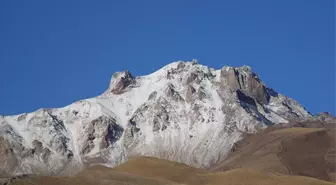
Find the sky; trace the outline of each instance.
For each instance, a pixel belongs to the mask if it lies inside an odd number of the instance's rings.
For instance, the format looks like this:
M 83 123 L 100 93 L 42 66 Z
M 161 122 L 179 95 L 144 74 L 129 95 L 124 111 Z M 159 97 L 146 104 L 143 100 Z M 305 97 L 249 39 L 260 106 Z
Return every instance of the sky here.
M 164 1 L 160 0 L 105 0 L 98 1 L 80 0 L 76 1 L 70 0 L 51 1 L 39 0 L 28 1 L 24 0 L 0 0 L 0 115 L 8 115 L 29 112 L 42 108 L 52 108 L 65 106 L 78 100 L 97 96 L 107 88 L 112 74 L 117 71 L 129 70 L 134 76 L 146 75 L 174 61 L 197 59 L 200 64 L 219 69 L 225 65 L 236 66 L 249 65 L 269 87 L 300 102 L 309 111 L 315 113 L 327 111 L 335 114 L 335 0 L 223 0 L 219 1 L 181 0 Z

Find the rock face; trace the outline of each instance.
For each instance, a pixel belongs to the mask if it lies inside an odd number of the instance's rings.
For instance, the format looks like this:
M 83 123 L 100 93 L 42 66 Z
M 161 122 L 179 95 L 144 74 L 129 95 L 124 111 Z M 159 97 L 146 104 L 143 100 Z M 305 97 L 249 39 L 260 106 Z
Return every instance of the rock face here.
M 187 62 L 178 61 L 170 64 L 147 76 L 134 77 L 127 71 L 114 74 L 109 87 L 101 96 L 79 101 L 63 108 L 47 109 L 41 109 L 31 113 L 12 116 L 0 116 L 1 157 L 0 171 L 11 173 L 29 173 L 37 169 L 54 173 L 58 173 L 76 167 L 91 163 L 107 163 L 113 167 L 127 160 L 131 156 L 143 155 L 157 157 L 185 163 L 193 166 L 205 168 L 217 163 L 225 158 L 235 142 L 241 139 L 243 133 L 253 133 L 270 125 L 287 122 L 292 119 L 308 118 L 312 116 L 297 102 L 278 93 L 267 87 L 249 67 L 224 67 L 219 71 L 199 64 L 195 61 Z
M 256 74 L 252 72 L 251 68 L 247 66 L 244 66 L 240 68 L 233 68 L 227 67 L 222 69 L 221 73 L 221 77 L 222 77 L 224 81 L 227 81 L 228 85 L 231 89 L 236 91 L 240 90 L 250 97 L 262 104 L 268 104 L 270 99 L 270 95 L 267 91 L 267 89 L 263 83 Z
M 111 81 L 110 88 L 110 92 L 114 93 L 115 94 L 120 94 L 124 92 L 127 88 L 136 82 L 132 76 L 129 71 L 125 71 L 123 72 L 118 72 L 113 75 L 113 77 Z

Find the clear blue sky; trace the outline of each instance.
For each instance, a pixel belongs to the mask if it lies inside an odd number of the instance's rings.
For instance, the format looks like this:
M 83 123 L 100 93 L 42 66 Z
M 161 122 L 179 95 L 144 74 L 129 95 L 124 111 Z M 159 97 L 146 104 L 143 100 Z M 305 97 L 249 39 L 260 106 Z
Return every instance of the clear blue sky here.
M 219 69 L 224 65 L 238 66 L 246 64 L 251 66 L 255 72 L 259 74 L 266 84 L 277 91 L 297 100 L 313 113 L 324 111 L 335 113 L 335 0 L 223 0 L 219 1 L 175 0 L 166 1 L 160 0 L 145 1 L 137 0 L 131 1 L 123 0 L 95 1 L 81 0 L 75 1 L 17 0 L 0 0 L 0 7 L 0 114 L 13 114 L 33 111 L 39 108 L 61 107 L 78 100 L 99 95 L 107 88 L 111 76 L 114 72 L 129 69 L 133 75 L 142 75 L 150 73 L 175 60 L 189 60 L 196 58 L 202 64 Z

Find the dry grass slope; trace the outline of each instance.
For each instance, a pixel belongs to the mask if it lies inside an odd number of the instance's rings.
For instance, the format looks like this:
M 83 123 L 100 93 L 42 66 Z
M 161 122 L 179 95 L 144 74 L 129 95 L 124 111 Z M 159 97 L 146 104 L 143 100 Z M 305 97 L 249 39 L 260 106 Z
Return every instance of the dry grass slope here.
M 224 172 L 212 173 L 207 175 L 208 179 L 209 179 L 207 185 L 224 185 L 222 184 L 229 185 L 330 185 L 334 183 L 332 183 L 311 178 L 300 176 L 289 176 L 270 174 L 253 171 L 245 169 L 235 169 Z
M 272 132 L 274 134 L 307 134 L 313 132 L 327 130 L 323 128 L 309 128 L 295 127 L 291 127 L 293 128 L 289 128 L 279 129 Z
M 269 129 L 257 134 L 248 136 L 239 142 L 237 144 L 234 152 L 231 153 L 227 160 L 212 169 L 214 171 L 224 171 L 239 168 L 243 168 L 260 171 L 261 172 L 269 172 L 281 174 L 307 176 L 327 181 L 335 181 L 335 129 L 313 128 L 286 128 L 284 129 Z
M 132 159 L 116 168 L 109 168 L 102 166 L 94 166 L 83 171 L 75 177 L 46 177 L 38 176 L 16 181 L 9 185 L 224 185 L 222 184 L 229 185 L 332 185 L 332 183 L 302 176 L 291 176 L 271 174 L 253 171 L 245 169 L 236 169 L 223 172 L 214 172 L 206 171 L 190 167 L 186 165 L 164 160 L 146 157 L 138 157 Z

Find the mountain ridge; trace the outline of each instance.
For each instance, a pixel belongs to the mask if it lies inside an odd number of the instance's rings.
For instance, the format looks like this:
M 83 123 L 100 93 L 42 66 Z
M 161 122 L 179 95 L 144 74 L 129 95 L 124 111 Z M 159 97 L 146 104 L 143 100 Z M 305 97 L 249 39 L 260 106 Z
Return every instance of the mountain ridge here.
M 225 66 L 221 69 L 217 70 L 199 64 L 195 60 L 187 62 L 179 61 L 167 65 L 153 73 L 143 76 L 135 77 L 128 71 L 113 73 L 109 86 L 105 92 L 96 97 L 78 101 L 65 107 L 48 109 L 42 109 L 29 113 L 25 113 L 13 116 L 0 116 L 0 123 L 1 130 L 0 137 L 3 141 L 2 150 L 5 154 L 0 161 L 3 166 L 2 171 L 15 174 L 30 173 L 37 169 L 44 169 L 49 172 L 60 173 L 68 168 L 78 167 L 88 164 L 105 163 L 114 166 L 126 161 L 128 157 L 141 155 L 158 157 L 184 163 L 196 167 L 207 168 L 223 160 L 226 156 L 235 142 L 241 139 L 243 133 L 253 133 L 270 125 L 288 122 L 292 119 L 310 118 L 311 116 L 299 103 L 268 88 L 258 75 L 254 73 L 250 67 L 233 67 Z

